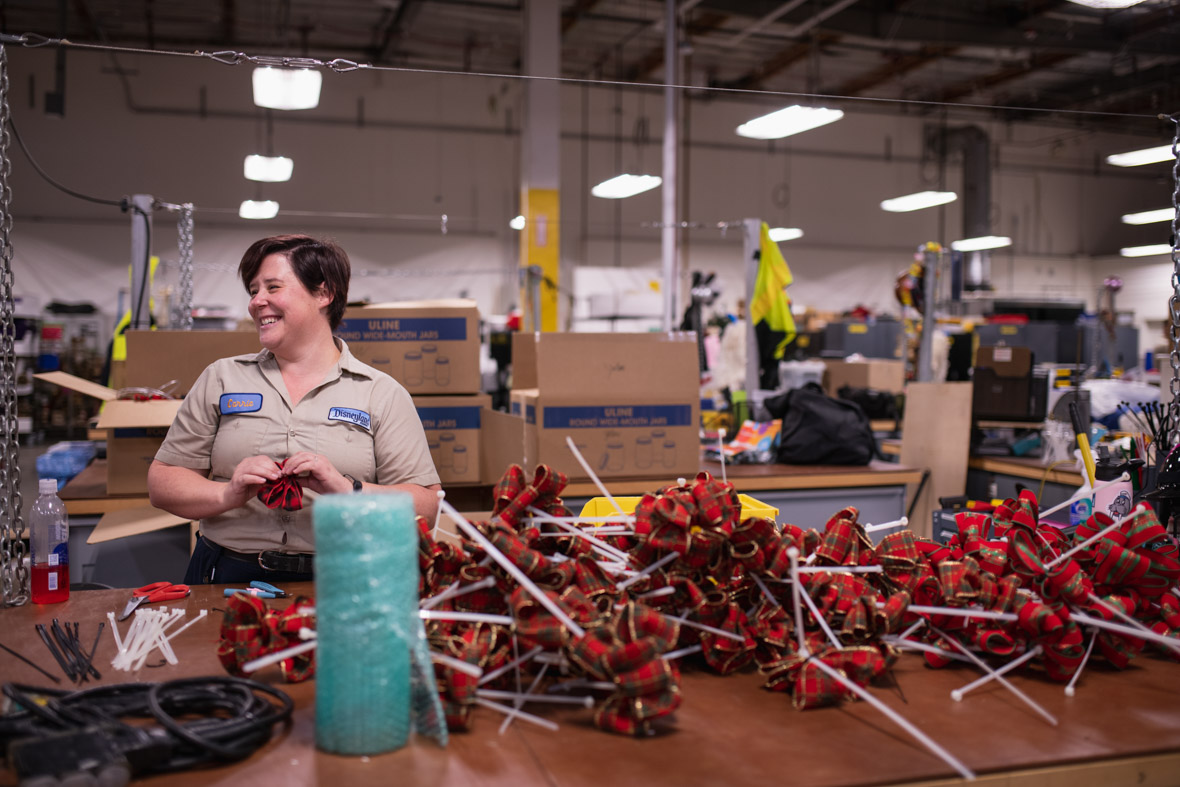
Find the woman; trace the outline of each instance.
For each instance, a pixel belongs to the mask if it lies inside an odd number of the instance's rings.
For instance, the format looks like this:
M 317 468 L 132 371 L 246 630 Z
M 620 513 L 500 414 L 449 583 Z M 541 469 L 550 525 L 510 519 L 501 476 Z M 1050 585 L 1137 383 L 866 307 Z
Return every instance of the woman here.
M 287 510 L 274 500 L 274 483 L 293 480 L 315 494 L 398 491 L 412 494 L 416 512 L 433 520 L 438 504 L 439 478 L 431 460 L 423 429 L 407 391 L 390 377 L 356 360 L 332 331 L 340 324 L 347 299 L 350 271 L 349 258 L 338 245 L 303 235 L 285 235 L 258 240 L 244 254 L 238 272 L 250 296 L 249 309 L 263 348 L 258 354 L 222 359 L 208 366 L 189 392 L 147 475 L 151 504 L 178 516 L 200 520 L 200 535 L 184 580 L 187 584 L 293 581 L 312 579 L 314 549 L 309 498 L 298 510 Z M 271 508 L 259 498 L 260 491 L 278 507 Z

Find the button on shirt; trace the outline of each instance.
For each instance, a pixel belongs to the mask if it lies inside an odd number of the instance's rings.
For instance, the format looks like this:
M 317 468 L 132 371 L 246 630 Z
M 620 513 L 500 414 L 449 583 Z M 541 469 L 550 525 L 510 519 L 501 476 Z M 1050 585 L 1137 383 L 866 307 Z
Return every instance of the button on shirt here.
M 406 483 L 428 486 L 439 482 L 422 426 L 408 392 L 391 377 L 353 358 L 344 341 L 336 339 L 341 358 L 322 383 L 292 406 L 277 361 L 270 351 L 218 360 L 205 369 L 184 400 L 156 459 L 163 463 L 209 473 L 211 480 L 229 482 L 238 463 L 248 456 L 263 455 L 279 461 L 303 450 L 326 456 L 339 472 L 382 485 Z M 246 552 L 276 549 L 291 552 L 314 552 L 311 510 L 316 494 L 305 489 L 302 510 L 269 509 L 255 497 L 244 506 L 201 521 L 201 534 L 225 548 Z

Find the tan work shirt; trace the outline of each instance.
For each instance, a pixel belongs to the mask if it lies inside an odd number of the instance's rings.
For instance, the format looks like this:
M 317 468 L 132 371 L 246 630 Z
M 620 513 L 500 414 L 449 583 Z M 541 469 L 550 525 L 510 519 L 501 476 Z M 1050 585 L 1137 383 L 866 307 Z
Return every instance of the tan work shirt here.
M 155 459 L 166 464 L 208 472 L 213 481 L 229 481 L 237 464 L 247 456 L 265 455 L 279 462 L 302 450 L 326 456 L 337 470 L 361 480 L 385 485 L 407 483 L 425 486 L 439 483 L 421 423 L 408 392 L 389 376 L 353 358 L 344 341 L 335 339 L 342 354 L 336 367 L 296 405 L 291 404 L 277 361 L 269 350 L 218 360 L 204 370 L 186 397 Z M 255 497 L 244 506 L 200 521 L 201 534 L 225 548 L 246 552 L 276 549 L 289 552 L 314 552 L 311 510 L 316 494 L 304 489 L 302 510 L 269 509 Z

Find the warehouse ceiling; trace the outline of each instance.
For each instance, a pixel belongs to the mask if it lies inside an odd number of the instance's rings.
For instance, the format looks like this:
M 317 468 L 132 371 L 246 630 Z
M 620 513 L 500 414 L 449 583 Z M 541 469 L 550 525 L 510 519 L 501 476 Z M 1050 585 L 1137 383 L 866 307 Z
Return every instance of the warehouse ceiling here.
M 1089 125 L 1119 125 L 1123 130 L 1151 132 L 1160 128 L 1155 120 L 1076 114 L 1082 112 L 1146 115 L 1180 112 L 1180 0 L 1149 0 L 1123 10 L 1103 10 L 1060 0 L 679 0 L 684 84 L 742 90 L 811 93 L 852 98 L 954 103 L 1012 120 L 1053 117 Z M 495 0 L 0 0 L 0 29 L 11 34 L 32 33 L 84 43 L 167 50 L 235 51 L 346 59 L 379 65 L 520 74 L 523 2 Z M 562 72 L 565 77 L 655 83 L 664 80 L 664 0 L 561 0 Z M 937 111 L 933 104 L 873 104 L 912 113 Z M 692 96 L 705 99 L 717 93 L 694 91 Z

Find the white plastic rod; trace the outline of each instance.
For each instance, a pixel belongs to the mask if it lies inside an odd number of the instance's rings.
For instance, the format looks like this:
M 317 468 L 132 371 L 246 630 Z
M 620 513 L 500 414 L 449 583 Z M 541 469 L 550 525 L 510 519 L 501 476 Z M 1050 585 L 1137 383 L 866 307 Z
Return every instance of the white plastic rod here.
M 609 501 L 614 509 L 622 516 L 627 516 L 616 500 L 608 491 L 576 446 L 572 438 L 567 435 L 566 440 L 567 445 L 576 459 L 604 497 Z
M 1038 513 L 1038 519 L 1041 519 L 1051 514 L 1070 506 L 1073 502 L 1092 495 L 1097 491 L 1112 485 L 1127 481 L 1131 477 L 1125 471 L 1122 475 L 1114 479 L 1095 484 L 1092 489 L 1080 490 L 1064 501 L 1043 511 Z
M 995 678 L 1003 675 L 1013 670 L 1039 655 L 1042 651 L 1041 647 L 1037 645 L 1018 658 L 1014 659 L 1002 667 L 971 682 L 960 688 L 951 691 L 951 698 L 957 702 L 961 701 L 965 695 L 976 688 L 989 682 Z
M 799 579 L 799 568 L 798 564 L 799 550 L 793 546 L 788 549 L 790 564 L 792 595 L 797 642 L 799 650 L 802 655 L 807 656 L 810 652 L 806 646 L 805 631 L 803 625 L 802 607 L 800 598 L 801 586 Z
M 532 659 L 544 649 L 540 646 L 536 646 L 523 655 L 492 671 L 486 674 L 479 680 L 478 685 L 483 685 L 501 676 Z
M 242 665 L 242 671 L 247 673 L 254 672 L 263 668 L 280 662 L 286 659 L 314 650 L 317 645 L 317 640 L 310 640 L 258 658 Z
M 474 700 L 475 703 L 501 713 L 511 715 L 511 717 L 520 719 L 552 731 L 556 732 L 559 728 L 556 723 L 522 711 L 517 708 L 513 708 L 492 701 L 482 697 L 476 696 Z
M 654 562 L 639 572 L 627 579 L 617 585 L 617 590 L 624 590 L 644 577 L 673 561 L 679 556 L 679 553 L 673 551 Z
M 1052 726 L 1058 726 L 1058 721 L 1055 717 L 1002 676 L 998 674 L 955 638 L 932 626 L 931 630 L 935 631 L 949 644 L 968 658 L 980 669 L 996 680 L 1015 696 L 1048 721 Z
M 492 699 L 520 701 L 524 703 L 533 702 L 555 704 L 580 705 L 586 708 L 592 708 L 595 700 L 590 696 L 578 696 L 574 695 L 564 696 L 542 695 L 485 689 L 476 689 L 476 695 L 482 697 Z
M 1075 686 L 1081 675 L 1087 665 L 1098 636 L 1100 631 L 1095 630 L 1092 634 L 1084 656 L 1082 660 L 1064 691 L 1067 697 L 1074 697 L 1076 692 Z
M 863 699 L 907 732 L 966 779 L 976 779 L 975 774 L 961 762 L 910 722 L 859 685 L 846 678 L 844 674 L 828 665 L 820 659 L 812 659 L 811 663 L 849 690 Z
M 1157 633 L 1147 627 L 1138 620 L 1127 614 L 1117 607 L 1108 603 L 1093 593 L 1088 593 L 1090 600 L 1110 612 L 1133 628 L 1146 633 L 1155 634 Z M 1162 643 L 1180 653 L 1180 640 L 1171 640 L 1171 642 Z
M 1104 629 L 1133 638 L 1149 640 L 1170 647 L 1175 647 L 1180 640 L 1174 638 L 1161 635 L 1149 630 L 1141 630 L 1115 623 L 1076 612 L 1071 612 L 1070 616 L 1074 621 L 1097 628 Z
M 485 622 L 490 624 L 511 626 L 516 621 L 510 616 L 458 611 L 452 611 L 426 610 L 419 610 L 419 617 L 424 620 L 435 620 L 469 622 Z
M 1048 570 L 1086 548 L 1120 527 L 1125 521 L 1135 516 L 1143 510 L 1142 505 L 1138 505 L 1128 514 L 1116 520 L 1110 525 L 1052 560 L 1044 564 L 1044 568 Z
M 575 622 L 547 595 L 543 592 L 510 560 L 493 545 L 478 529 L 473 526 L 456 510 L 444 500 L 439 503 L 460 529 L 470 538 L 478 544 L 528 592 L 569 630 L 577 639 L 585 636 L 585 631 Z
M 909 523 L 908 517 L 904 516 L 897 520 L 889 522 L 877 524 L 869 524 L 863 526 L 866 533 L 871 533 L 888 529 L 907 526 Z
M 686 619 L 687 618 L 668 615 L 669 620 L 674 620 L 684 625 L 737 641 L 744 642 L 745 638 L 722 629 Z

